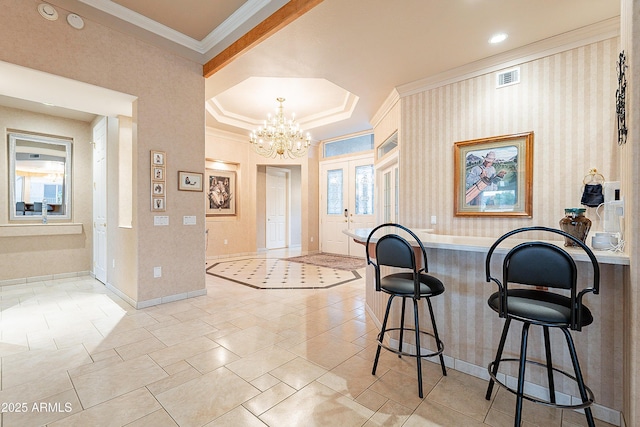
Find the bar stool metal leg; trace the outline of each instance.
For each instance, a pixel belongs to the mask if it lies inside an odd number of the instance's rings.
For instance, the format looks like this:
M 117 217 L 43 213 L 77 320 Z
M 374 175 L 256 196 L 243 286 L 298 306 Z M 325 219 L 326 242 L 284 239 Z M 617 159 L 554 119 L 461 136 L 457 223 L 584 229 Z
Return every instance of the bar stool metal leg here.
M 516 411 L 514 423 L 514 427 L 520 427 L 521 425 L 522 411 L 526 364 L 526 355 L 528 336 L 528 331 L 530 323 L 524 321 L 522 329 L 522 336 L 520 354 L 518 381 L 516 400 Z
M 578 360 L 575 348 L 570 332 L 566 328 L 561 328 L 565 336 L 570 353 L 574 369 L 576 376 L 576 380 L 582 401 L 585 403 L 589 401 L 589 400 L 581 371 Z M 585 414 L 587 421 L 589 427 L 595 427 L 595 424 L 591 409 L 590 407 L 584 408 Z
M 435 340 L 439 351 L 443 345 L 439 337 L 438 333 L 434 314 L 430 298 L 427 298 L 428 307 L 432 324 Z M 442 371 L 444 376 L 448 375 L 447 374 L 443 356 L 440 352 L 439 357 Z
M 374 362 L 372 370 L 372 375 L 375 375 L 382 345 L 381 344 L 384 339 L 384 334 L 385 332 L 391 305 L 394 297 L 395 296 L 391 295 L 388 300 L 388 301 L 384 317 L 380 334 L 378 336 L 378 345 Z
M 555 388 L 554 384 L 553 371 L 551 351 L 551 347 L 549 333 L 549 329 L 547 326 L 543 326 L 544 338 L 546 358 L 547 372 L 549 386 L 550 402 L 552 403 L 556 403 L 555 394 Z
M 419 319 L 418 308 L 418 304 L 416 299 L 412 299 L 413 303 L 414 311 L 415 333 L 416 347 L 417 373 L 418 379 L 418 385 L 419 397 L 423 398 L 422 373 L 421 365 L 422 359 L 421 360 L 420 340 Z
M 405 315 L 406 301 L 406 297 L 402 297 L 401 299 L 402 303 L 401 314 L 400 328 L 399 343 L 399 352 L 402 352 L 403 341 L 404 337 L 404 329 Z M 400 354 L 397 355 L 400 359 L 403 356 Z
M 492 372 L 494 376 L 497 374 L 504 347 L 508 333 L 509 327 L 510 327 L 511 319 L 507 318 L 503 327 L 502 333 L 495 359 L 493 363 L 493 367 Z M 485 396 L 486 400 L 490 400 L 491 398 L 493 388 L 495 381 L 491 378 L 488 386 L 487 391 Z

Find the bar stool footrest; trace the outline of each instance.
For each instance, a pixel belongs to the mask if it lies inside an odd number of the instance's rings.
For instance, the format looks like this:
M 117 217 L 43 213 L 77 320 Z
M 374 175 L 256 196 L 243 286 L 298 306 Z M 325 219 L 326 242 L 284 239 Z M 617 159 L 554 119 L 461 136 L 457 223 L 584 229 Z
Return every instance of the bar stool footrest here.
M 433 333 L 425 331 L 420 331 L 420 334 L 430 336 L 437 343 L 438 350 L 434 352 L 426 354 L 420 354 L 420 358 L 426 358 L 431 357 L 438 356 L 442 354 L 444 350 L 444 345 L 442 341 L 436 339 Z M 405 352 L 391 347 L 383 343 L 383 338 L 379 332 L 377 342 L 379 346 L 400 356 L 417 357 L 419 356 L 414 353 Z M 390 331 L 400 331 L 401 329 L 405 332 L 412 332 L 415 336 L 415 329 L 395 327 L 396 328 L 389 328 L 384 331 L 387 333 Z
M 591 389 L 585 385 L 585 390 L 588 396 L 588 401 L 573 405 L 564 405 L 550 402 L 549 400 L 543 400 L 524 394 L 521 396 L 525 399 L 534 403 L 540 404 L 555 408 L 564 409 L 583 409 L 591 406 L 594 402 L 594 395 Z M 516 390 L 508 386 L 497 379 L 497 375 L 493 375 L 493 368 L 495 364 L 495 360 L 488 365 L 488 372 L 491 378 L 496 384 L 517 396 L 518 394 Z M 561 374 L 577 383 L 576 377 L 566 372 L 553 367 L 552 370 Z M 519 363 L 521 359 L 515 358 L 505 358 L 499 360 L 500 365 L 504 362 L 515 362 Z M 548 368 L 546 364 L 531 360 L 526 359 L 526 363 Z

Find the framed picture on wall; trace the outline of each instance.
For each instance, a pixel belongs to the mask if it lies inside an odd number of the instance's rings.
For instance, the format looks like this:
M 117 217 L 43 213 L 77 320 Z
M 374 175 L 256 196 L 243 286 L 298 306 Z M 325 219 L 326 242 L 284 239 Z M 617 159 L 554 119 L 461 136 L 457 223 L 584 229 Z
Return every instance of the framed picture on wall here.
M 533 132 L 529 132 L 458 142 L 454 144 L 454 216 L 485 216 L 532 217 L 533 136 Z
M 205 184 L 208 190 L 205 192 L 206 212 L 206 216 L 232 215 L 236 215 L 236 172 L 230 171 L 207 169 L 205 176 Z
M 152 197 L 152 206 L 151 210 L 154 212 L 162 212 L 166 210 L 165 203 L 165 197 L 154 197 L 156 196 Z
M 203 191 L 203 174 L 201 173 L 178 171 L 178 189 L 182 191 Z
M 151 212 L 162 212 L 166 210 L 166 153 L 162 151 L 150 150 L 151 170 Z
M 165 166 L 165 152 L 152 150 L 151 153 L 151 164 L 155 166 Z
M 152 193 L 153 197 L 164 196 L 165 192 L 165 183 L 163 182 L 152 182 Z
M 164 181 L 165 174 L 164 171 L 164 167 L 158 167 L 154 166 L 153 168 L 152 166 L 152 180 L 157 181 Z

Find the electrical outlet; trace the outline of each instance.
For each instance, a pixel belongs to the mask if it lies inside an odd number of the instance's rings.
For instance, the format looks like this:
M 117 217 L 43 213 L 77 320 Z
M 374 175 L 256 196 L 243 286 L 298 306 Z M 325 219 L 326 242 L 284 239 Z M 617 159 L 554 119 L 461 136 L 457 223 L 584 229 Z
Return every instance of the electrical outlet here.
M 312 236 L 311 235 L 310 241 L 313 242 L 314 241 L 314 237 Z
M 228 244 L 228 240 L 226 239 L 224 239 L 224 245 L 227 245 Z
M 436 215 L 432 215 L 430 221 L 431 225 L 436 225 L 437 221 L 437 219 Z
M 160 278 L 162 275 L 162 268 L 159 266 L 153 268 L 153 272 L 154 278 Z

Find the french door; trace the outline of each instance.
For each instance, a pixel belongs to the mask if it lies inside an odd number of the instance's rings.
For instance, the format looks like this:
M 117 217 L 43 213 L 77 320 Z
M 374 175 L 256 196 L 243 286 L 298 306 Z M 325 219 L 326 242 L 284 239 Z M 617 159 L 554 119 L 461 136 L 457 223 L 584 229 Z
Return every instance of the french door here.
M 373 159 L 373 154 L 334 161 L 328 161 L 321 164 L 320 171 L 321 198 L 320 203 L 321 236 L 320 247 L 322 252 L 355 256 L 364 256 L 364 246 L 356 243 L 342 232 L 346 229 L 371 228 L 375 225 L 374 201 L 374 187 L 375 181 Z

